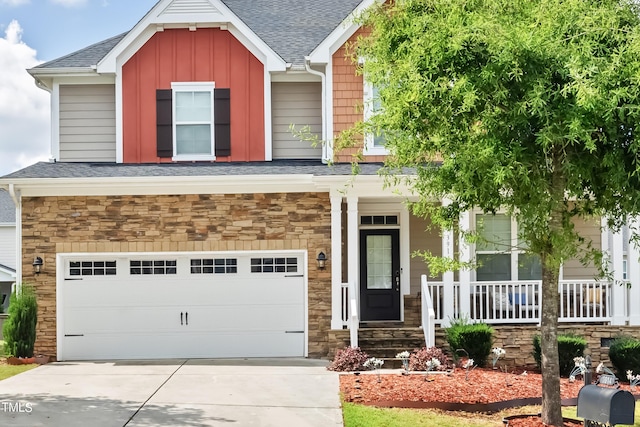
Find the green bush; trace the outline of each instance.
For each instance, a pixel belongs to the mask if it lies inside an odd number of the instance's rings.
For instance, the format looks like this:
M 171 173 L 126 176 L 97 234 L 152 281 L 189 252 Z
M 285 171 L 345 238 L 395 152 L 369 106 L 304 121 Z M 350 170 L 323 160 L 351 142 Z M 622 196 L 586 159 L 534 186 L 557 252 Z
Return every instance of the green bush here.
M 615 339 L 611 344 L 609 350 L 609 358 L 614 367 L 617 372 L 617 376 L 622 380 L 626 380 L 627 376 L 626 371 L 631 370 L 635 376 L 640 373 L 640 340 L 632 337 L 622 336 Z
M 559 364 L 560 374 L 564 376 L 568 377 L 575 366 L 574 358 L 583 356 L 588 343 L 583 337 L 572 334 L 560 334 L 558 337 Z M 535 335 L 533 341 L 533 348 L 534 346 L 533 356 L 539 369 L 541 368 L 541 339 L 539 335 Z
M 465 319 L 458 319 L 453 321 L 450 327 L 446 329 L 446 338 L 449 344 L 452 354 L 456 355 L 456 350 L 463 349 L 468 353 L 469 358 L 473 359 L 475 364 L 482 367 L 486 364 L 492 348 L 494 330 L 488 325 L 484 323 L 470 323 Z
M 8 317 L 3 325 L 4 347 L 6 355 L 18 357 L 32 357 L 33 355 L 36 336 L 37 310 L 37 301 L 35 293 L 32 287 L 27 286 L 23 286 L 19 293 L 13 292 L 11 296 L 8 313 Z

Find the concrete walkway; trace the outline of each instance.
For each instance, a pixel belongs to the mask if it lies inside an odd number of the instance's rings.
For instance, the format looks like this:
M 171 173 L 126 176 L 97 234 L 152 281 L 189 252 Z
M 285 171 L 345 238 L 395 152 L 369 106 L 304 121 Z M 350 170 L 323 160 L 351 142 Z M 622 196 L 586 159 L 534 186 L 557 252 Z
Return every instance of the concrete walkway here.
M 302 359 L 190 360 L 90 362 L 64 362 L 45 365 L 0 382 L 0 426 L 120 427 L 165 426 L 276 426 L 323 427 L 343 425 L 339 397 L 338 374 L 325 370 L 326 362 Z

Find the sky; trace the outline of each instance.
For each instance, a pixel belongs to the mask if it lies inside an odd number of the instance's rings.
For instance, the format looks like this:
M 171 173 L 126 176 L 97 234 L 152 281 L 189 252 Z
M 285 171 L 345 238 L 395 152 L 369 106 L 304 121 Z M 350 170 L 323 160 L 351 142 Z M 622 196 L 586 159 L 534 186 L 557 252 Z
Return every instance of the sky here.
M 36 87 L 34 80 L 26 70 L 44 62 L 55 59 L 129 30 L 156 4 L 157 0 L 0 0 L 0 177 L 40 161 L 46 161 L 51 157 L 50 142 L 50 93 Z

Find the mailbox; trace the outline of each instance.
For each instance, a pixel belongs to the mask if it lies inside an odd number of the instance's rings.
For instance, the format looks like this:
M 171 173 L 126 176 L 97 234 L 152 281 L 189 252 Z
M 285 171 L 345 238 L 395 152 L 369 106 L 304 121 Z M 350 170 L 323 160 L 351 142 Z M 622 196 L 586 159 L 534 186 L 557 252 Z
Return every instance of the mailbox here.
M 589 426 L 588 421 L 612 425 L 623 424 L 634 425 L 635 398 L 630 392 L 613 388 L 600 387 L 596 385 L 585 385 L 580 391 L 578 395 L 577 406 L 577 416 L 585 419 L 585 426 Z

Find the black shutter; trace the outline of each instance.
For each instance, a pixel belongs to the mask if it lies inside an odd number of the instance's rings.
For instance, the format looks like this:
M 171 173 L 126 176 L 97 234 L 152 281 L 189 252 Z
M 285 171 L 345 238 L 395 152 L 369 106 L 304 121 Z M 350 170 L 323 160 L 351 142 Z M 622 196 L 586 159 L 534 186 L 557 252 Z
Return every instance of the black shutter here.
M 226 88 L 214 89 L 214 100 L 215 140 L 215 156 L 230 156 L 231 148 L 230 121 L 230 89 Z
M 158 89 L 156 92 L 157 140 L 157 156 L 162 158 L 171 157 L 173 156 L 173 144 L 172 113 L 172 89 Z

